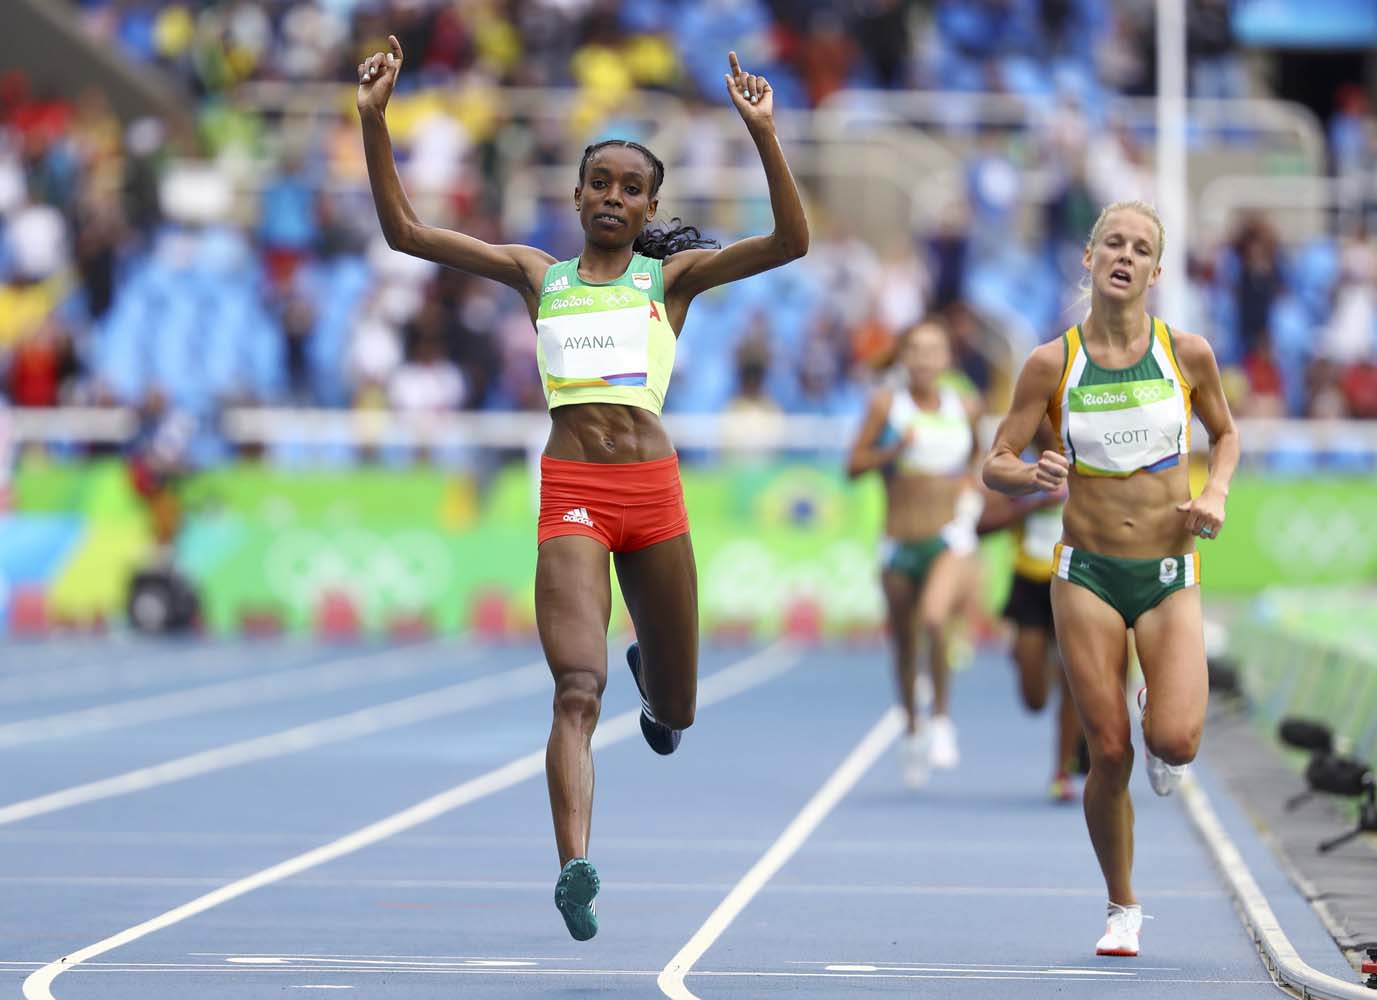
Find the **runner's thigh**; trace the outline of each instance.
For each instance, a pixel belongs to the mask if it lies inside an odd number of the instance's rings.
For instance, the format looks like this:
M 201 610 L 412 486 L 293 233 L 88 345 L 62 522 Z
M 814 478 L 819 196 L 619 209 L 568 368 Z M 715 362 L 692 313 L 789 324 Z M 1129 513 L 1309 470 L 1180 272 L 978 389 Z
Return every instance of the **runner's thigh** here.
M 698 650 L 698 611 L 696 566 L 689 533 L 685 533 L 636 551 L 614 554 L 619 585 L 636 631 L 646 669 L 643 678 L 647 693 L 653 704 L 668 700 L 694 705 L 696 697 Z
M 1134 628 L 1135 644 L 1148 691 L 1149 703 L 1148 719 L 1150 739 L 1154 746 L 1174 747 L 1184 755 L 1192 754 L 1202 732 L 1208 697 L 1208 674 L 1204 644 L 1200 588 L 1194 585 L 1172 593 L 1158 605 L 1139 616 Z
M 1066 677 L 1092 751 L 1105 746 L 1120 750 L 1130 741 L 1129 721 L 1122 680 L 1126 655 L 1126 626 L 1118 613 L 1090 590 L 1054 577 L 1050 583 L 1056 635 Z
M 606 638 L 610 612 L 610 580 L 607 548 L 598 540 L 581 534 L 551 538 L 540 546 L 537 561 L 535 595 L 537 627 L 546 659 L 557 681 L 565 673 L 572 671 L 592 671 L 597 677 L 597 690 L 600 694 L 606 684 L 607 664 Z

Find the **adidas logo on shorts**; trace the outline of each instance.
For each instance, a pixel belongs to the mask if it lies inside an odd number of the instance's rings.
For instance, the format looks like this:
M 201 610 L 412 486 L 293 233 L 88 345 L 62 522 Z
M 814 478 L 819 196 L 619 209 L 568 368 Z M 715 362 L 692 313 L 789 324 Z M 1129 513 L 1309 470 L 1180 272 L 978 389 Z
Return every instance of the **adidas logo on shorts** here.
M 563 521 L 582 524 L 591 527 L 593 526 L 593 522 L 585 507 L 582 507 L 569 510 L 563 517 Z

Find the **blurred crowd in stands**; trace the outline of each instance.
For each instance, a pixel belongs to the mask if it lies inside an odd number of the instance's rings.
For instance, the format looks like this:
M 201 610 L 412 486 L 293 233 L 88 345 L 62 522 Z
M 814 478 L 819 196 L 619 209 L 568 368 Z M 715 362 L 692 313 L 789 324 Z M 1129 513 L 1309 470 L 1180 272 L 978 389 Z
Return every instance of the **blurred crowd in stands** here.
M 933 310 L 947 318 L 962 369 L 999 406 L 1019 352 L 1079 319 L 1080 248 L 1102 202 L 1154 194 L 1150 157 L 1131 131 L 1101 126 L 1106 97 L 1153 93 L 1152 3 L 1087 0 L 676 0 L 234 0 L 68 0 L 87 31 L 137 64 L 155 67 L 187 89 L 190 125 L 149 118 L 121 123 L 98 92 L 67 100 L 35 92 L 17 72 L 0 77 L 0 395 L 16 406 L 119 403 L 180 412 L 199 422 L 199 461 L 223 455 L 214 420 L 226 404 L 256 403 L 430 411 L 540 409 L 531 325 L 513 292 L 390 252 L 377 235 L 353 107 L 354 65 L 397 33 L 408 63 L 391 116 L 407 185 L 424 217 L 491 240 L 531 242 L 563 257 L 578 252 L 577 221 L 567 203 L 544 198 L 511 212 L 512 164 L 572 170 L 584 142 L 626 129 L 618 111 L 633 90 L 661 92 L 691 109 L 720 105 L 726 50 L 771 79 L 781 113 L 815 107 L 842 90 L 999 91 L 1054 109 L 1034 133 L 982 133 L 965 162 L 966 194 L 929 230 L 873 247 L 842 213 L 814 201 L 814 246 L 805 260 L 701 298 L 684 329 L 670 410 L 854 413 L 896 333 Z M 1240 415 L 1377 418 L 1377 118 L 1357 85 L 1343 93 L 1327 126 L 1329 170 L 1355 194 L 1326 237 L 1285 245 L 1265 213 L 1237 217 L 1227 241 L 1189 246 L 1189 311 L 1176 322 L 1211 337 Z M 1191 0 L 1190 84 L 1197 96 L 1257 96 L 1231 34 L 1226 0 Z M 667 189 L 686 167 L 752 167 L 753 150 L 715 125 L 693 136 L 669 164 Z M 559 122 L 514 111 L 504 95 L 511 88 L 570 88 L 573 97 Z M 1015 225 L 1024 170 L 1053 178 L 1033 226 Z M 292 94 L 322 95 L 312 114 L 294 117 L 281 109 Z M 277 99 L 243 100 L 247 88 L 277 86 Z M 748 212 L 738 228 L 759 228 Z

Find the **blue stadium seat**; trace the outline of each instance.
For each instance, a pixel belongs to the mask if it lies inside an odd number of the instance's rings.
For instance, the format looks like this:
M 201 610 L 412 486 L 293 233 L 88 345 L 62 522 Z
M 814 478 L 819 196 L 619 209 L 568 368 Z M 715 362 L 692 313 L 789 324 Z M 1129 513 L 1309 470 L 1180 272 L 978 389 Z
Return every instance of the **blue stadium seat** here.
M 1329 313 L 1332 289 L 1339 275 L 1339 260 L 1337 248 L 1331 239 L 1324 238 L 1308 241 L 1290 254 L 1287 263 L 1289 283 L 1309 310 L 1313 319 L 1321 319 Z

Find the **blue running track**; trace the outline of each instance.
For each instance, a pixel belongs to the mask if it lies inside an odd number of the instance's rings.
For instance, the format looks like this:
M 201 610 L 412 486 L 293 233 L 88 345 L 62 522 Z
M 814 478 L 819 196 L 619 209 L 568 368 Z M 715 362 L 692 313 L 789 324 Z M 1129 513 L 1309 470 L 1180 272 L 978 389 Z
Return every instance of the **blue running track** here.
M 635 728 L 636 691 L 613 641 L 591 852 L 602 878 L 599 937 L 583 945 L 569 939 L 551 898 L 558 871 L 539 756 L 549 725 L 550 682 L 534 645 L 482 646 L 455 639 L 407 646 L 331 648 L 287 641 L 166 643 L 75 639 L 0 646 L 0 961 L 4 996 L 137 1000 L 281 997 L 662 997 L 656 978 L 885 713 L 893 698 L 884 649 L 706 649 L 701 666 L 707 704 L 674 757 L 656 757 Z M 1103 889 L 1078 809 L 1046 800 L 1051 720 L 1018 709 L 1011 667 L 992 652 L 956 679 L 954 708 L 964 760 L 917 793 L 900 787 L 894 748 L 889 745 L 691 966 L 682 995 L 710 998 L 900 996 L 959 1000 L 1007 995 L 1075 1000 L 1268 997 L 1277 995 L 1179 802 L 1154 798 L 1139 772 L 1137 885 L 1148 915 L 1140 959 L 1095 959 L 1092 946 L 1103 929 Z M 1352 971 L 1208 770 L 1208 731 L 1201 781 L 1300 952 L 1316 967 L 1351 980 Z M 311 864 L 185 914 L 179 907 L 463 784 L 462 804 Z M 27 977 L 50 963 L 163 915 L 165 921 L 20 992 Z

